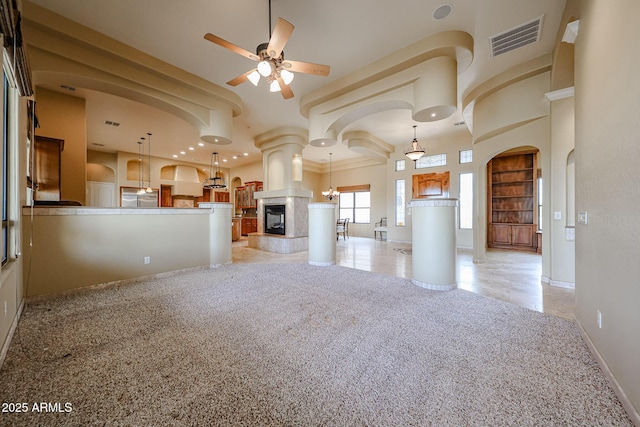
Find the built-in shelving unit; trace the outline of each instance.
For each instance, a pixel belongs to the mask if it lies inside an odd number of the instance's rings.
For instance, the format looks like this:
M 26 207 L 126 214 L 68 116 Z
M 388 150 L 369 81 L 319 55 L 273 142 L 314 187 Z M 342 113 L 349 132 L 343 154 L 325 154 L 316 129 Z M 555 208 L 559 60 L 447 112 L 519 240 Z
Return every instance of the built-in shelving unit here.
M 488 246 L 496 248 L 536 251 L 539 242 L 536 235 L 537 227 L 537 183 L 536 151 L 497 156 L 488 163 Z

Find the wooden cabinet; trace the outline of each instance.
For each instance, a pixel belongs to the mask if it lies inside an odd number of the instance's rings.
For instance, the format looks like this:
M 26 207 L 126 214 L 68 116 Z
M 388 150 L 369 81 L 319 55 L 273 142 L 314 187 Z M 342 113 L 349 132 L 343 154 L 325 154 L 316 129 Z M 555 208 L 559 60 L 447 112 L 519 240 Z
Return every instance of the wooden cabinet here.
M 447 171 L 442 173 L 430 173 L 415 175 L 412 176 L 412 199 L 425 198 L 449 198 L 449 172 Z
M 241 234 L 243 235 L 247 235 L 251 233 L 257 232 L 257 218 L 247 217 L 241 219 Z
M 64 140 L 40 136 L 36 136 L 34 148 L 34 162 L 31 176 L 35 183 L 36 190 L 34 200 L 41 201 L 61 201 L 61 162 L 62 152 L 64 148 Z
M 490 161 L 488 167 L 488 247 L 498 248 L 536 251 L 538 246 L 536 205 L 537 195 L 537 179 L 536 152 L 527 152 L 498 156 Z
M 244 209 L 251 208 L 257 208 L 257 201 L 254 196 L 256 191 L 262 191 L 263 187 L 263 183 L 259 181 L 253 181 L 249 182 L 246 182 L 244 186 L 238 187 L 236 189 L 236 208 Z
M 216 191 L 214 194 L 214 201 L 217 202 L 229 202 L 230 200 L 229 193 L 227 192 Z

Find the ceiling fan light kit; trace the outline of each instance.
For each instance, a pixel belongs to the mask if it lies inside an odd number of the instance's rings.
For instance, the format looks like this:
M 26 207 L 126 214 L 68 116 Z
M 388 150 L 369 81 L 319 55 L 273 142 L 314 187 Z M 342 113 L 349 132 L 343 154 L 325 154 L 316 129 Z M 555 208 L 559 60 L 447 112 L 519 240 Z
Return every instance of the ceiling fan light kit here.
M 294 72 L 324 76 L 329 76 L 330 66 L 297 61 L 285 61 L 283 50 L 294 29 L 293 24 L 279 17 L 268 43 L 259 44 L 254 54 L 217 36 L 210 33 L 205 34 L 205 39 L 254 61 L 258 62 L 256 69 L 251 70 L 227 82 L 231 86 L 236 86 L 248 80 L 257 87 L 261 76 L 267 81 L 271 92 L 281 92 L 284 98 L 288 99 L 294 96 L 293 92 L 289 86 L 294 78 Z M 269 1 L 269 24 L 271 28 L 271 5 Z

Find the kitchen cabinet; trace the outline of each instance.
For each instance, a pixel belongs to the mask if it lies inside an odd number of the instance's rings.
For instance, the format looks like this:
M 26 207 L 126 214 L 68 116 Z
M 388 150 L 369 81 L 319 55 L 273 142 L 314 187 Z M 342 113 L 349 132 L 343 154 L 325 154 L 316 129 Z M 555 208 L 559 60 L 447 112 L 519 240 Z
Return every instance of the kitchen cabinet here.
M 236 203 L 236 208 L 242 209 L 253 208 L 257 208 L 257 201 L 254 196 L 256 191 L 262 191 L 263 187 L 263 183 L 260 181 L 249 181 L 251 182 L 246 182 L 244 186 L 238 187 L 236 189 L 236 195 L 235 199 Z
M 253 217 L 244 217 L 241 221 L 241 234 L 246 236 L 250 233 L 258 232 L 257 231 L 257 218 Z

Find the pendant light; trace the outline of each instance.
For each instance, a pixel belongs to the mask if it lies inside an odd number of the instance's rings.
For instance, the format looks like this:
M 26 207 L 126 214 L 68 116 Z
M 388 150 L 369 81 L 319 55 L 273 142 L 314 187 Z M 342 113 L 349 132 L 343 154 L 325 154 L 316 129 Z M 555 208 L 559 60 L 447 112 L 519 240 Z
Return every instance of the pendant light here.
M 411 144 L 404 153 L 406 157 L 407 157 L 415 162 L 425 154 L 425 151 L 418 143 L 416 135 L 416 131 L 417 125 L 413 125 L 414 132 L 414 136 L 413 140 Z
M 329 200 L 333 200 L 339 196 L 339 192 L 332 189 L 331 180 L 332 182 L 332 168 L 331 170 L 332 162 L 332 153 L 330 153 L 330 187 L 328 191 L 323 191 L 322 193 L 323 197 L 324 197 Z
M 139 147 L 138 164 L 138 189 L 137 194 L 144 194 L 145 192 L 144 188 L 143 175 L 143 161 L 142 157 L 143 143 L 144 138 L 141 138 L 141 140 L 137 142 Z
M 148 132 L 147 134 L 148 136 L 148 185 L 146 189 L 146 193 L 151 193 L 154 191 L 151 187 L 151 136 L 152 134 Z
M 220 170 L 218 154 L 217 152 L 213 152 L 211 157 L 210 172 L 210 177 L 205 180 L 204 183 L 203 188 L 208 189 L 219 189 L 226 188 L 226 183 L 225 183 L 222 171 Z

